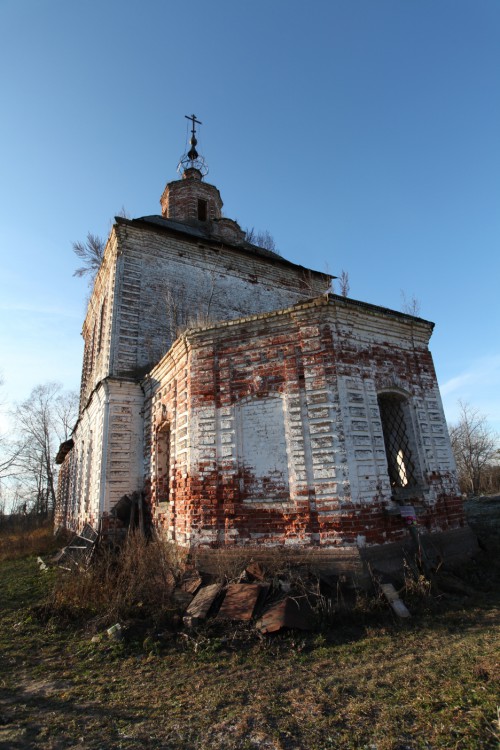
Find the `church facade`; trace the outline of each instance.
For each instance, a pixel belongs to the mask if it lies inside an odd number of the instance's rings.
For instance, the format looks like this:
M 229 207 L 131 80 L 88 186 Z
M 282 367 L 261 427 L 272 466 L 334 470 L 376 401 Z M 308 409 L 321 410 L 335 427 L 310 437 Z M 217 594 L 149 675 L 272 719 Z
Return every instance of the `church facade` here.
M 71 440 L 61 446 L 56 524 L 78 530 L 86 523 L 104 527 L 123 498 L 139 492 L 148 521 L 184 547 L 284 546 L 328 550 L 360 550 L 405 541 L 409 523 L 446 546 L 460 546 L 467 533 L 457 486 L 455 467 L 429 345 L 433 324 L 419 318 L 330 293 L 331 277 L 289 262 L 274 252 L 251 245 L 236 222 L 223 217 L 219 190 L 204 180 L 203 162 L 198 156 L 193 125 L 192 149 L 184 159 L 181 179 L 168 183 L 161 198 L 162 214 L 132 220 L 117 218 L 108 240 L 82 329 L 85 342 L 79 417 Z

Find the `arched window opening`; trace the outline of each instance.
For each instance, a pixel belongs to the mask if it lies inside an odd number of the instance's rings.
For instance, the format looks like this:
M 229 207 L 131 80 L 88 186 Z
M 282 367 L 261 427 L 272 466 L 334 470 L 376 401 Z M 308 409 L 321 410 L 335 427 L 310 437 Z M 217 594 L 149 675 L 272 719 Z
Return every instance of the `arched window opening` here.
M 206 221 L 207 219 L 208 208 L 208 204 L 206 200 L 198 199 L 197 210 L 197 214 L 198 220 L 202 221 Z
M 414 442 L 411 423 L 408 412 L 408 403 L 405 398 L 397 394 L 383 394 L 378 397 L 379 407 L 382 425 L 390 482 L 393 489 L 409 489 L 418 486 L 418 474 L 416 466 L 416 459 L 412 445 Z

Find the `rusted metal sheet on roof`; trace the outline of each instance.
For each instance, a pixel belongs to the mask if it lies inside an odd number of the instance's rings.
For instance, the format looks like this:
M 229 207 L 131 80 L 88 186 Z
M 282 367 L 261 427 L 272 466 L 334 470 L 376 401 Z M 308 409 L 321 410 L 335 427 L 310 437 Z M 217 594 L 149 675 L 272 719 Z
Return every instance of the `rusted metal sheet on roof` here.
M 218 615 L 219 619 L 227 619 L 243 621 L 247 621 L 251 619 L 260 594 L 264 587 L 260 584 L 230 584 L 227 589 L 226 594 Z
M 211 584 L 200 589 L 187 608 L 183 620 L 184 624 L 188 627 L 193 627 L 201 620 L 205 619 L 215 599 L 221 590 L 222 586 L 217 584 Z
M 314 624 L 314 615 L 308 600 L 304 597 L 297 598 L 291 597 L 286 597 L 273 605 L 268 609 L 256 623 L 257 628 L 263 633 L 271 633 L 276 632 L 284 627 L 305 630 L 309 630 L 313 628 Z

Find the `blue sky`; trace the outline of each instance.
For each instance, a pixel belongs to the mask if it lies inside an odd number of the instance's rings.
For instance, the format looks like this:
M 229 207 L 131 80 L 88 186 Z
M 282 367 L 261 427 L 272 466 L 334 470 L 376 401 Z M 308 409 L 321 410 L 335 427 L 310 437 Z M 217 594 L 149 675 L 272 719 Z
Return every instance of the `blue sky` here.
M 198 144 L 210 167 L 209 181 L 220 187 L 226 215 L 246 226 L 270 230 L 285 258 L 333 274 L 349 271 L 352 297 L 401 310 L 401 292 L 420 301 L 422 316 L 437 323 L 431 344 L 448 418 L 454 420 L 459 397 L 480 409 L 500 432 L 500 303 L 500 2 L 496 0 L 336 0 L 303 2 L 276 0 L 190 2 L 105 0 L 76 3 L 60 0 L 0 0 L 1 152 L 0 175 L 0 364 L 7 401 L 22 400 L 40 381 L 59 380 L 67 388 L 79 388 L 82 345 L 80 335 L 87 291 L 85 282 L 71 276 L 77 264 L 70 247 L 90 231 L 105 236 L 122 205 L 131 216 L 159 213 L 159 198 L 166 182 L 176 177 L 175 168 L 186 143 L 186 115 L 195 112 L 203 123 Z

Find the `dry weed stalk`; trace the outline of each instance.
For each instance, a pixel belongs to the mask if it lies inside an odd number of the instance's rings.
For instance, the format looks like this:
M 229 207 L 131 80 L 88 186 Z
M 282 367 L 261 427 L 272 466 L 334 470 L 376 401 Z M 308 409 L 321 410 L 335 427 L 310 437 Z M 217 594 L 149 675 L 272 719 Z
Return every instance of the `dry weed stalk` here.
M 83 616 L 93 615 L 98 623 L 104 625 L 132 617 L 151 616 L 156 619 L 173 610 L 172 597 L 174 588 L 184 569 L 185 558 L 175 546 L 158 539 L 148 541 L 139 533 L 129 534 L 121 549 L 101 548 L 87 570 L 71 571 L 61 571 L 51 596 L 49 604 L 55 615 L 63 613 L 73 619 Z

